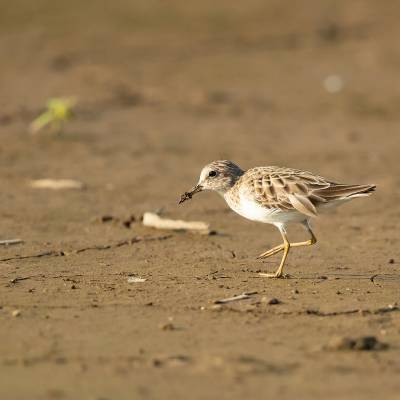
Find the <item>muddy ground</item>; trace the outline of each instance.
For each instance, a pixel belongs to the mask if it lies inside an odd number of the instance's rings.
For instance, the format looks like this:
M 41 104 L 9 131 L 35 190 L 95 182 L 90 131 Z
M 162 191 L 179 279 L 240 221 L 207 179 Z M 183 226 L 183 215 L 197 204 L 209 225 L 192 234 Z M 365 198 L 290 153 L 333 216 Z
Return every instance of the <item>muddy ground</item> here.
M 400 166 L 399 162 L 400 94 L 399 4 L 395 1 L 305 1 L 290 5 L 282 1 L 214 2 L 67 1 L 0 1 L 0 124 L 1 240 L 21 238 L 24 243 L 0 248 L 0 398 L 5 399 L 251 399 L 255 398 L 398 399 L 400 387 L 400 353 L 399 266 Z M 314 223 L 319 243 L 313 248 L 294 249 L 286 267 L 291 279 L 271 280 L 258 277 L 258 271 L 274 271 L 280 256 L 262 262 L 254 257 L 281 241 L 276 228 L 247 221 L 229 211 L 219 196 L 207 192 L 178 207 L 179 195 L 195 183 L 202 165 L 219 158 L 231 158 L 244 168 L 275 164 L 307 169 L 340 181 L 378 184 L 378 191 L 369 199 L 359 199 Z M 45 132 L 32 138 L 28 124 L 42 110 L 47 98 L 56 96 L 76 96 L 79 100 L 75 117 L 58 137 Z M 144 211 L 162 208 L 165 216 L 209 222 L 219 234 L 210 236 L 145 229 L 138 220 Z M 85 182 L 85 190 L 54 191 L 29 188 L 29 180 L 43 178 L 70 178 Z M 336 338 L 373 336 L 382 344 L 369 350 L 341 349 Z M 214 301 L 245 292 L 258 292 L 249 299 L 215 307 Z M 288 232 L 293 240 L 305 237 L 300 228 Z M 127 283 L 130 276 L 146 278 L 144 283 Z M 114 221 L 100 222 L 103 215 L 115 216 Z

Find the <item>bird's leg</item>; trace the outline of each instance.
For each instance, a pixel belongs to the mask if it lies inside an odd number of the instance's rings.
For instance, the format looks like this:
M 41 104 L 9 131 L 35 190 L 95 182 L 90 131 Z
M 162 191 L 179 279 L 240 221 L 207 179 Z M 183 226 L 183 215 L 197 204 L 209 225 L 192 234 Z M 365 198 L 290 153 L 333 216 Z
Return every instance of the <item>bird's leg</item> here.
M 307 246 L 315 244 L 317 240 L 315 236 L 310 227 L 308 222 L 305 222 L 304 225 L 307 230 L 310 234 L 311 238 L 309 240 L 301 242 L 290 243 L 290 246 L 293 247 Z M 280 245 L 276 246 L 261 254 L 256 258 L 259 259 L 267 258 L 276 254 L 285 249 L 284 243 Z
M 274 255 L 278 253 L 284 249 L 284 245 L 282 244 L 277 246 L 276 246 L 261 254 L 257 257 L 257 259 L 261 259 L 269 257 Z
M 303 224 L 309 233 L 311 237 L 309 240 L 301 242 L 291 243 L 291 247 L 309 246 L 315 244 L 317 241 L 317 239 L 312 231 L 310 226 L 308 222 L 307 221 Z
M 284 243 L 281 245 L 284 252 L 282 257 L 281 262 L 279 267 L 275 273 L 261 273 L 258 275 L 265 277 L 275 278 L 279 278 L 282 277 L 282 273 L 284 265 L 288 255 L 291 245 L 288 240 L 284 229 L 282 226 L 278 226 L 279 231 L 280 230 Z M 277 250 L 274 254 L 278 252 Z M 277 246 L 277 248 L 279 247 L 281 246 Z
M 315 244 L 317 240 L 313 232 L 312 231 L 308 221 L 305 221 L 303 225 L 304 225 L 307 230 L 310 234 L 311 238 L 309 240 L 301 242 L 291 243 L 288 241 L 285 230 L 282 226 L 278 226 L 278 230 L 279 229 L 283 238 L 284 242 L 283 244 L 272 249 L 267 252 L 262 254 L 259 258 L 262 256 L 262 258 L 275 254 L 282 250 L 284 251 L 284 253 L 279 267 L 275 274 L 265 273 L 260 273 L 260 276 L 278 278 L 282 276 L 282 271 L 288 254 L 290 249 L 290 247 L 294 247 L 307 246 Z

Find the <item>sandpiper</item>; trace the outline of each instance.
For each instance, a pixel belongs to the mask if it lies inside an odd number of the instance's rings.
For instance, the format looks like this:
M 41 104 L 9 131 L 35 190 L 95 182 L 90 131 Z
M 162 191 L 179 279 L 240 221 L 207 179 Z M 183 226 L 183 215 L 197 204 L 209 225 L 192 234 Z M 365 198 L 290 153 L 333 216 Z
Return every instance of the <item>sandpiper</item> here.
M 342 204 L 354 198 L 368 196 L 375 191 L 376 186 L 372 184 L 340 184 L 309 172 L 301 170 L 276 166 L 256 167 L 245 171 L 231 161 L 225 160 L 211 162 L 202 169 L 198 183 L 195 187 L 181 196 L 180 203 L 192 198 L 194 194 L 206 190 L 213 190 L 222 195 L 230 208 L 240 215 L 251 220 L 275 225 L 279 230 L 283 239 L 283 243 L 259 255 L 260 259 L 266 258 L 283 251 L 283 256 L 279 266 L 275 273 L 261 273 L 260 276 L 279 278 L 283 276 L 283 268 L 291 247 L 309 246 L 315 244 L 317 240 L 311 229 L 310 222 L 311 218 L 316 217 L 324 209 Z M 311 237 L 306 241 L 292 243 L 288 241 L 286 227 L 292 223 L 298 223 L 303 225 Z

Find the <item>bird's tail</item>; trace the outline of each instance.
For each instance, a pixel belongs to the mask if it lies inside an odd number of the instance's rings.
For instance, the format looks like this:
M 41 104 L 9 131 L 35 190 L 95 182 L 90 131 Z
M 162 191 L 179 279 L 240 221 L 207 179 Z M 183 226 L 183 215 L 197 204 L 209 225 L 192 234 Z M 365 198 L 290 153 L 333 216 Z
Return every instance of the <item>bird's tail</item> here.
M 376 185 L 371 184 L 367 185 L 357 185 L 335 184 L 331 184 L 331 186 L 327 188 L 316 191 L 316 194 L 322 197 L 327 200 L 341 200 L 350 199 L 358 197 L 363 197 L 371 195 L 376 189 Z

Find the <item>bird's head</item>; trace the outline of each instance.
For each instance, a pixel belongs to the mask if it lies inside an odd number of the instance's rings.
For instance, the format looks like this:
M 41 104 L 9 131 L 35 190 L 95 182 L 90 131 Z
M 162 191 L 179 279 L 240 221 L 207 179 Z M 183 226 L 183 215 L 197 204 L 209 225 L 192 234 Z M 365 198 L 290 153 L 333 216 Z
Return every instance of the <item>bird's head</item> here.
M 196 186 L 189 191 L 184 193 L 181 197 L 180 203 L 192 198 L 193 195 L 204 190 L 211 190 L 216 191 L 222 195 L 232 187 L 244 172 L 241 168 L 232 162 L 227 160 L 221 160 L 219 161 L 215 161 L 205 166 L 201 171 L 199 180 Z

